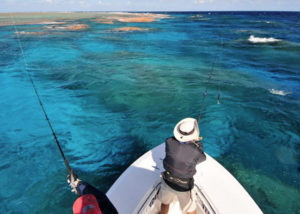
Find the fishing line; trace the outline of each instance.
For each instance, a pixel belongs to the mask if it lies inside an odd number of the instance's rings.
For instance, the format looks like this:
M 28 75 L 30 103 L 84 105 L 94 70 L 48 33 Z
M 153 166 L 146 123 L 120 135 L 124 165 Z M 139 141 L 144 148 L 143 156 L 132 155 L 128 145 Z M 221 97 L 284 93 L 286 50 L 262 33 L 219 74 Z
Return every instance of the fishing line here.
M 204 106 L 204 102 L 207 95 L 207 87 L 206 85 L 205 91 L 204 91 L 202 100 L 199 114 L 197 121 L 199 125 L 199 123 L 201 118 L 201 114 Z M 217 57 L 215 55 L 215 57 L 212 64 L 211 70 L 209 74 L 208 81 L 207 79 L 207 84 L 209 84 L 210 80 L 211 80 L 214 69 L 215 63 Z
M 221 97 L 220 90 L 220 78 L 218 81 L 218 91 L 217 104 L 220 104 L 220 95 Z M 224 46 L 224 42 L 222 37 L 222 41 L 221 39 L 222 43 L 221 49 L 223 52 Z M 221 56 L 221 51 L 219 53 Z M 220 60 L 221 58 L 220 56 L 219 60 L 222 61 Z M 218 69 L 219 72 L 218 72 L 220 75 L 220 72 Z
M 59 149 L 61 155 L 63 159 L 67 170 L 70 176 L 72 173 L 72 169 L 71 169 L 67 160 L 62 150 L 59 142 L 51 123 L 47 114 L 44 107 L 39 95 L 36 87 L 31 75 L 28 71 L 27 69 L 28 65 L 25 56 L 24 51 L 22 45 L 21 40 L 19 36 L 19 31 L 17 30 L 16 23 L 13 16 L 10 14 L 11 19 L 13 22 L 14 27 L 16 36 L 18 41 L 19 46 L 24 63 L 25 67 L 25 69 L 24 69 L 30 81 L 34 91 L 36 95 L 43 112 L 46 120 L 51 131 L 55 141 Z
M 207 87 L 206 85 L 205 91 L 204 91 L 202 100 L 199 114 L 197 121 L 199 125 L 199 123 L 201 118 L 201 115 L 204 105 L 205 98 L 207 97 Z M 215 70 L 215 66 L 216 60 L 218 55 L 215 55 L 215 57 L 212 63 L 211 70 L 208 77 L 207 84 L 208 85 L 209 85 L 211 78 L 212 80 L 213 73 Z M 218 94 L 217 101 L 219 105 L 220 102 L 220 90 L 218 85 Z M 223 39 L 222 41 L 222 49 L 223 47 Z M 220 55 L 220 52 L 219 53 Z

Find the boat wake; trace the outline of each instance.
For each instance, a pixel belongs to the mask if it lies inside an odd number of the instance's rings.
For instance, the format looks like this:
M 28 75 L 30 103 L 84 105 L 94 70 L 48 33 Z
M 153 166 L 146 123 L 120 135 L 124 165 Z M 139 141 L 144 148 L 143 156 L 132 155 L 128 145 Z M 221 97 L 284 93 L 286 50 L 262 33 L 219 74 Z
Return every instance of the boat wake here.
M 285 96 L 286 95 L 291 94 L 291 92 L 286 92 L 282 90 L 270 89 L 270 91 L 269 89 L 270 93 L 277 95 Z
M 274 43 L 282 41 L 283 40 L 272 38 L 274 37 L 266 38 L 256 37 L 252 35 L 250 35 L 250 37 L 248 39 L 249 42 L 254 43 Z

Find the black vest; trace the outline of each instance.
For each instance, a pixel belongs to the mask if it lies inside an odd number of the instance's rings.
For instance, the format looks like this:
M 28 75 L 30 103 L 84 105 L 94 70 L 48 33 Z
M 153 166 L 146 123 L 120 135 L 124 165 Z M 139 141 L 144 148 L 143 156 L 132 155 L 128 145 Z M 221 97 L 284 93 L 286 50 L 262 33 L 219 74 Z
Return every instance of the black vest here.
M 196 172 L 196 165 L 206 159 L 206 157 L 203 151 L 202 145 L 200 142 L 190 143 L 191 142 L 186 143 L 182 143 L 178 141 L 173 137 L 166 139 L 165 146 L 166 144 L 166 156 L 164 160 L 163 159 L 163 164 L 165 169 L 168 173 L 164 173 L 163 177 L 166 183 L 172 188 L 178 191 L 188 191 L 193 188 L 194 184 L 193 183 L 193 177 Z

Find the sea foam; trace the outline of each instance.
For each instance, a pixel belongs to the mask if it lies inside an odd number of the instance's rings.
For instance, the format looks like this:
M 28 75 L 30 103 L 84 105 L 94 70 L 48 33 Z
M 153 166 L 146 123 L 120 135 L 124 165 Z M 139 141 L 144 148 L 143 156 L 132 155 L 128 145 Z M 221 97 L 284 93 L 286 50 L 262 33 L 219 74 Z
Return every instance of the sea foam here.
M 290 92 L 286 92 L 282 90 L 270 89 L 270 91 L 269 89 L 270 93 L 278 95 L 284 96 L 288 94 L 290 94 Z
M 281 41 L 280 39 L 276 39 L 272 37 L 268 38 L 264 38 L 256 37 L 252 35 L 251 34 L 248 40 L 249 42 L 254 43 L 272 43 Z

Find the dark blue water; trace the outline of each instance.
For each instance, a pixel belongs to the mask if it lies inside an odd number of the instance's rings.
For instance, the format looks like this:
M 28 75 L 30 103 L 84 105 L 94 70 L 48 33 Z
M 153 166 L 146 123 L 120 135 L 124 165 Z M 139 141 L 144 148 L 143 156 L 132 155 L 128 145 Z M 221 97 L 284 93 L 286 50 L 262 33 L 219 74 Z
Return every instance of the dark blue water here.
M 70 190 L 66 182 L 66 170 L 25 70 L 31 74 L 67 158 L 79 177 L 93 184 L 103 191 L 107 191 L 120 174 L 137 158 L 142 154 L 163 142 L 165 138 L 171 136 L 174 125 L 183 117 L 197 117 L 200 109 L 203 93 L 207 87 L 208 92 L 200 123 L 200 129 L 205 151 L 225 166 L 241 183 L 265 213 L 300 213 L 300 52 L 300 13 L 266 12 L 205 12 L 201 13 L 167 13 L 172 17 L 148 23 L 125 23 L 103 24 L 95 22 L 93 18 L 69 20 L 66 13 L 66 25 L 73 23 L 87 24 L 89 28 L 80 31 L 52 30 L 40 24 L 18 25 L 16 30 L 28 32 L 43 32 L 43 34 L 19 34 L 25 57 L 24 62 L 13 25 L 0 27 L 0 195 L 1 213 L 71 213 L 72 204 L 76 197 Z M 146 28 L 146 31 L 120 32 L 112 29 L 126 26 Z M 215 60 L 214 72 L 209 82 L 208 77 Z M 252 34 L 254 41 L 248 41 Z M 221 98 L 218 105 L 218 92 Z M 273 43 L 271 38 L 278 40 Z

